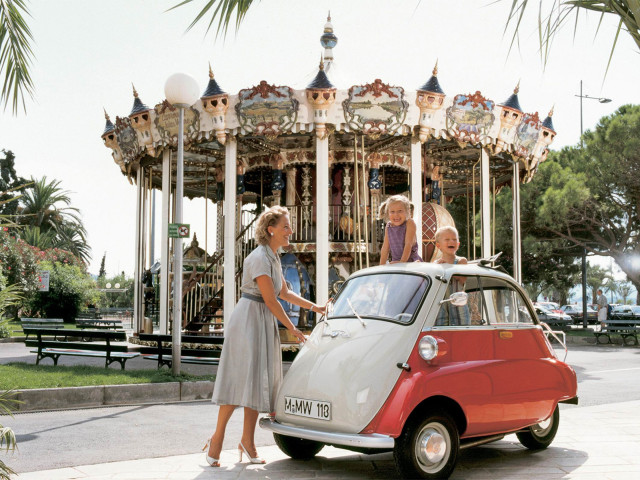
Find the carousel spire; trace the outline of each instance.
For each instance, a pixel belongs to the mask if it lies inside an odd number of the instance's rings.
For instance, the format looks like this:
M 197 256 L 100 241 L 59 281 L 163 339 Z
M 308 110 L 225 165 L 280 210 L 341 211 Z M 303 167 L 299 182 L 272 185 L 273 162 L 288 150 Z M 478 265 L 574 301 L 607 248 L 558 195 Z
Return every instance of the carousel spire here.
M 552 107 L 548 115 L 543 122 L 542 126 L 547 129 L 552 131 L 555 135 L 555 129 L 552 122 L 552 119 L 554 107 Z
M 332 49 L 337 45 L 338 40 L 337 36 L 333 32 L 333 26 L 331 21 L 330 10 L 324 28 L 324 32 L 320 39 L 320 43 L 325 50 L 324 53 L 324 57 L 327 61 L 329 63 L 333 61 L 333 53 Z
M 444 92 L 440 86 L 437 78 L 438 70 L 438 62 L 436 59 L 436 63 L 432 72 L 432 76 L 430 78 L 423 86 L 419 88 L 420 91 L 427 92 L 435 93 L 444 95 Z
M 225 94 L 225 93 L 219 86 L 214 78 L 214 74 L 212 70 L 211 64 L 209 62 L 209 76 L 210 80 L 205 91 L 200 98 L 205 98 Z
M 106 123 L 105 128 L 103 132 L 103 136 L 114 131 L 115 129 L 114 125 L 111 121 L 109 116 L 103 106 L 104 113 L 105 115 Z
M 150 110 L 150 108 L 141 101 L 136 90 L 132 82 L 134 101 L 134 103 L 131 112 L 130 111 L 129 117 L 136 114 Z
M 324 60 L 322 56 L 321 57 L 318 73 L 314 79 L 307 87 L 307 89 L 332 89 L 336 87 L 332 84 L 329 80 L 325 71 L 324 70 Z
M 226 140 L 226 115 L 229 105 L 228 94 L 222 90 L 215 80 L 211 65 L 209 62 L 209 82 L 205 91 L 200 98 L 204 108 L 214 119 L 214 128 L 217 141 L 221 144 L 225 144 Z
M 504 102 L 498 105 L 500 106 L 507 107 L 517 111 L 522 112 L 518 99 L 518 95 L 520 83 L 518 80 L 518 83 L 514 89 L 513 94 Z

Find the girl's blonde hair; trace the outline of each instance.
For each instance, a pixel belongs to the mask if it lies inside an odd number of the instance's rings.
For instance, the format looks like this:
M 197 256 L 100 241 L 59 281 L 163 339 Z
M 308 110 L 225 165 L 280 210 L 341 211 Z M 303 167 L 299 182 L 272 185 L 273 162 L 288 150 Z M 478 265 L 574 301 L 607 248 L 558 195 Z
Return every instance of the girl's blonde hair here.
M 443 233 L 444 234 L 446 232 L 450 232 L 455 234 L 459 242 L 459 234 L 457 230 L 454 226 L 443 226 L 438 228 L 435 234 L 435 241 L 438 243 Z
M 388 220 L 388 214 L 389 206 L 394 203 L 400 203 L 404 206 L 407 213 L 407 217 L 413 217 L 413 205 L 406 196 L 402 195 L 393 195 L 383 202 L 379 208 L 379 217 L 385 220 Z
M 276 225 L 282 217 L 290 214 L 287 208 L 280 206 L 274 206 L 267 209 L 258 217 L 255 233 L 255 238 L 258 244 L 263 245 L 268 245 L 271 237 L 268 231 L 268 227 Z

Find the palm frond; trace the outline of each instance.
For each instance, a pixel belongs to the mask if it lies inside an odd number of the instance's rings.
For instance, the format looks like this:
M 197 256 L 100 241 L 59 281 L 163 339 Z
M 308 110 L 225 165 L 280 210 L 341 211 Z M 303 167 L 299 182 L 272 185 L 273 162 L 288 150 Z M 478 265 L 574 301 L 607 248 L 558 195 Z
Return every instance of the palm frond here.
M 256 0 L 206 0 L 206 2 L 195 18 L 188 27 L 187 31 L 191 30 L 198 23 L 207 15 L 211 15 L 208 23 L 206 32 L 208 33 L 217 20 L 216 38 L 222 34 L 222 38 L 226 36 L 229 28 L 233 23 L 237 32 L 248 11 Z M 166 11 L 169 11 L 193 2 L 196 0 L 184 0 Z
M 26 113 L 25 94 L 33 98 L 33 82 L 30 74 L 30 70 L 33 54 L 30 44 L 34 39 L 25 18 L 30 15 L 24 0 L 0 0 L 0 71 L 4 72 L 4 80 L 0 96 L 0 103 L 4 103 L 4 110 L 11 101 L 13 115 L 17 114 L 20 102 Z

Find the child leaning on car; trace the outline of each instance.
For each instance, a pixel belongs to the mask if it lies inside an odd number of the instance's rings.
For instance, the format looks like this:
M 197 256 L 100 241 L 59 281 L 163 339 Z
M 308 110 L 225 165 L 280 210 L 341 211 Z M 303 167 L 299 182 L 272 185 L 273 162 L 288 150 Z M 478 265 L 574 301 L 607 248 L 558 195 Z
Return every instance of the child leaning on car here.
M 435 237 L 436 247 L 442 252 L 442 256 L 433 263 L 446 264 L 467 264 L 467 258 L 457 256 L 456 253 L 460 245 L 458 233 L 457 229 L 452 226 L 445 226 L 439 228 L 436 232 Z M 470 315 L 468 305 L 460 307 L 453 306 L 448 302 L 442 304 L 437 316 L 436 325 L 470 325 Z M 449 294 L 460 291 L 464 291 L 466 277 L 454 276 L 451 280 L 450 286 L 448 290 Z

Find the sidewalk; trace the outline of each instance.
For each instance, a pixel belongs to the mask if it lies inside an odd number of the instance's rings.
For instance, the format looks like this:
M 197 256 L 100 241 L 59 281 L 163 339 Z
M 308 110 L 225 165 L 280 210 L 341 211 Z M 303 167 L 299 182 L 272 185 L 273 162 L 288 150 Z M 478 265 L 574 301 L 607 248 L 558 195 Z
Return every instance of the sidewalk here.
M 531 479 L 630 480 L 640 477 L 640 400 L 622 403 L 584 407 L 562 406 L 559 431 L 554 443 L 546 450 L 533 452 L 522 447 L 513 434 L 498 442 L 466 450 L 460 454 L 457 468 L 451 478 L 459 480 Z M 20 480 L 135 480 L 280 479 L 284 480 L 305 479 L 392 479 L 397 477 L 392 454 L 363 455 L 326 446 L 313 461 L 294 461 L 285 456 L 276 446 L 260 447 L 259 454 L 268 461 L 264 466 L 238 462 L 237 451 L 223 451 L 220 468 L 212 468 L 208 466 L 202 453 L 161 458 L 153 458 L 26 473 L 20 475 Z

